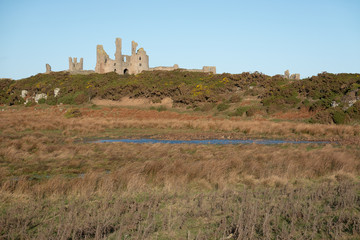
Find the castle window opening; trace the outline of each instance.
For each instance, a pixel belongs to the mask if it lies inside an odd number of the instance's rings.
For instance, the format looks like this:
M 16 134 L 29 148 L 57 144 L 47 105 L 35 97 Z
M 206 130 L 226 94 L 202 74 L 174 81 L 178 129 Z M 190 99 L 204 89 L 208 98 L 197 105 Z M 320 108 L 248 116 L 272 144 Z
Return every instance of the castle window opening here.
M 139 65 L 140 66 L 142 66 L 141 62 Z
M 116 63 L 114 63 L 114 66 L 116 66 Z
M 114 69 L 114 72 L 116 72 L 116 69 Z
M 128 69 L 124 69 L 124 75 L 125 75 L 129 74 Z
M 139 57 L 139 60 L 141 60 L 141 57 Z

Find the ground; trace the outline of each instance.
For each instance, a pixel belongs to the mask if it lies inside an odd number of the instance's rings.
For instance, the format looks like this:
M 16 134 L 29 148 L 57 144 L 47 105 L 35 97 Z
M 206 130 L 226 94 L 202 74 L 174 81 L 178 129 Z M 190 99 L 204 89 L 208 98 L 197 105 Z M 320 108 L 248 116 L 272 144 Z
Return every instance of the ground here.
M 358 239 L 360 235 L 360 129 L 358 125 L 310 124 L 300 120 L 308 118 L 311 113 L 302 109 L 282 114 L 277 112 L 269 118 L 260 115 L 236 117 L 231 117 L 206 111 L 195 111 L 184 108 L 172 108 L 168 101 L 156 105 L 148 105 L 142 101 L 135 103 L 126 98 L 122 103 L 105 101 L 76 106 L 60 105 L 55 106 L 37 105 L 32 107 L 14 106 L 2 106 L 0 112 L 0 239 L 105 239 L 340 239 Z M 90 143 L 91 140 L 106 138 L 138 138 L 142 137 L 161 139 L 261 139 L 322 140 L 332 142 L 328 144 L 234 145 L 190 145 L 106 143 Z

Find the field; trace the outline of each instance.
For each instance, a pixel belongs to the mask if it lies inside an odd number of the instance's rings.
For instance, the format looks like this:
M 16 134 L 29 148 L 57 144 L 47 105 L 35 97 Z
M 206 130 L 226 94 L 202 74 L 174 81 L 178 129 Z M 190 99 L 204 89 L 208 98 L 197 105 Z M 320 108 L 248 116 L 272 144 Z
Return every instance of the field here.
M 76 106 L 39 104 L 34 106 L 4 106 L 0 108 L 0 239 L 360 239 L 360 129 L 358 124 L 343 125 L 311 123 L 301 120 L 315 115 L 308 111 L 276 112 L 270 118 L 259 114 L 244 116 L 229 116 L 220 106 L 205 111 L 184 108 L 171 108 L 160 105 L 147 106 L 105 106 L 86 104 Z M 229 145 L 190 145 L 107 143 L 90 143 L 91 140 L 106 138 L 139 138 L 143 137 L 161 139 L 263 139 L 328 140 L 331 144 Z

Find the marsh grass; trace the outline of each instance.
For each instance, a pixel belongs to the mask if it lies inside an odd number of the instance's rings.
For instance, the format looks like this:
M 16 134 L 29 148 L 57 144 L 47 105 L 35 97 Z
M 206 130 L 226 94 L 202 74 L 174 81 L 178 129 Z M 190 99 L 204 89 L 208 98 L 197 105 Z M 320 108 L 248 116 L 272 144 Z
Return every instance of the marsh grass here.
M 233 239 L 270 239 L 278 237 L 284 239 L 334 239 L 341 238 L 356 239 L 360 233 L 360 215 L 357 209 L 359 202 L 359 184 L 343 181 L 333 184 L 324 183 L 307 186 L 283 186 L 275 188 L 241 188 L 237 189 L 200 192 L 192 191 L 173 191 L 154 189 L 145 189 L 115 192 L 104 192 L 100 194 L 68 195 L 56 198 L 42 198 L 38 199 L 28 198 L 18 195 L 7 196 L 2 192 L 1 214 L 0 216 L 1 236 L 10 239 L 20 238 L 57 239 L 67 238 L 76 239 L 101 239 L 105 238 L 112 239 Z M 14 197 L 20 205 L 12 203 Z
M 193 138 L 254 136 L 302 139 L 332 139 L 355 143 L 359 140 L 359 126 L 311 125 L 303 123 L 231 120 L 161 111 L 115 108 L 79 108 L 81 117 L 65 119 L 66 107 L 57 106 L 46 108 L 7 108 L 0 113 L 0 239 L 211 239 L 356 239 L 360 234 L 360 181 L 360 149 L 357 144 L 335 145 L 330 144 L 324 145 L 309 144 L 301 145 L 186 145 L 108 143 L 104 144 L 86 143 L 78 139 L 104 135 L 121 136 L 146 135 L 168 137 Z

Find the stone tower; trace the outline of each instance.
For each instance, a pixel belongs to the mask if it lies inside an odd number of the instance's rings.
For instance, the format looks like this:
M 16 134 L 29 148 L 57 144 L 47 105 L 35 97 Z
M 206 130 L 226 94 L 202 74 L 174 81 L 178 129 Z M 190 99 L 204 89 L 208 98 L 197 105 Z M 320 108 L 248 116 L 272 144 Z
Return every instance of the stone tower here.
M 76 72 L 83 71 L 83 58 L 80 58 L 80 62 L 78 64 L 77 59 L 78 58 L 75 58 L 69 57 L 69 72 Z
M 97 45 L 97 61 L 95 69 L 95 73 L 100 73 L 115 72 L 119 74 L 136 74 L 140 73 L 145 70 L 149 70 L 149 58 L 144 49 L 143 48 L 137 49 L 138 44 L 132 40 L 131 56 L 127 55 L 122 55 L 122 38 L 116 38 L 115 43 L 116 46 L 115 59 L 111 59 L 104 49 L 102 45 Z

